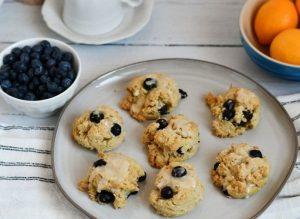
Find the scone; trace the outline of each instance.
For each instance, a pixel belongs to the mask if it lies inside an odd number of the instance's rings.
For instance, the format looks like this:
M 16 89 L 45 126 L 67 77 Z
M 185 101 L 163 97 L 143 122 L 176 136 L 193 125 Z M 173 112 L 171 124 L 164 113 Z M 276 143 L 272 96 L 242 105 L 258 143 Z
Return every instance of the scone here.
M 139 189 L 138 183 L 144 181 L 146 178 L 146 174 L 141 166 L 133 159 L 119 153 L 108 153 L 106 154 L 102 154 L 100 159 L 93 164 L 93 165 L 89 170 L 87 175 L 84 179 L 79 182 L 78 186 L 81 191 L 87 192 L 91 200 L 98 202 L 102 204 L 112 203 L 115 208 L 121 208 L 126 205 L 126 201 L 130 195 L 134 195 L 138 193 Z
M 213 134 L 219 137 L 232 137 L 243 134 L 247 130 L 256 127 L 259 121 L 260 113 L 260 102 L 258 97 L 252 92 L 244 88 L 230 87 L 228 91 L 220 95 L 216 96 L 211 93 L 207 94 L 205 98 L 207 105 L 209 106 L 213 116 L 212 127 Z
M 86 148 L 93 150 L 94 149 L 98 151 L 99 153 L 111 150 L 119 145 L 124 141 L 125 133 L 123 126 L 123 120 L 117 111 L 112 108 L 108 106 L 99 106 L 93 111 L 87 111 L 83 113 L 80 117 L 76 118 L 73 124 L 73 128 L 72 135 L 75 141 L 79 144 Z
M 150 195 L 149 200 L 152 206 L 153 206 L 157 213 L 167 217 L 178 216 L 185 214 L 193 209 L 199 201 L 203 199 L 204 188 L 198 176 L 197 176 L 193 166 L 187 163 L 173 162 L 168 165 L 163 167 L 158 174 L 155 180 L 155 188 L 151 191 Z
M 267 181 L 269 175 L 270 169 L 270 165 L 268 161 L 262 154 L 258 147 L 254 146 L 250 146 L 247 144 L 233 144 L 230 148 L 226 149 L 219 153 L 216 159 L 216 162 L 211 173 L 212 180 L 215 185 L 220 188 L 225 195 L 229 197 L 238 198 L 247 198 L 256 193 L 264 186 Z
M 194 155 L 197 151 L 199 146 L 200 138 L 199 129 L 197 124 L 182 115 L 173 115 L 168 119 L 159 119 L 155 122 L 151 123 L 145 130 L 143 134 L 142 140 L 147 148 L 148 152 L 148 159 L 151 166 L 156 168 L 160 168 L 169 163 L 175 161 L 184 161 L 188 159 Z
M 163 115 L 170 113 L 178 104 L 181 98 L 187 98 L 187 93 L 179 88 L 174 80 L 168 76 L 164 74 L 147 74 L 135 78 L 131 80 L 127 87 L 127 94 L 120 103 L 121 108 L 129 112 L 131 116 L 139 121 L 152 120 L 156 119 Z

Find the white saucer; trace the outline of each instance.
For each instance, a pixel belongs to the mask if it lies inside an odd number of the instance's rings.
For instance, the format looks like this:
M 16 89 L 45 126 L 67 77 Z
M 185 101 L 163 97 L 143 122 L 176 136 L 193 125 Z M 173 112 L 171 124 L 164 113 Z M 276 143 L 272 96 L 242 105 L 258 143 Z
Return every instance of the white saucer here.
M 94 44 L 98 45 L 120 40 L 131 36 L 135 34 L 143 28 L 147 24 L 151 17 L 154 0 L 144 0 L 144 3 L 140 6 L 136 8 L 126 7 L 126 10 L 124 18 L 121 24 L 112 31 L 104 34 L 91 36 L 89 35 L 85 35 L 74 32 L 67 27 L 64 23 L 61 16 L 62 12 L 62 7 L 63 1 L 59 0 L 46 0 L 43 5 L 42 12 L 43 18 L 47 25 L 51 29 L 60 35 L 71 41 L 76 43 L 89 44 Z

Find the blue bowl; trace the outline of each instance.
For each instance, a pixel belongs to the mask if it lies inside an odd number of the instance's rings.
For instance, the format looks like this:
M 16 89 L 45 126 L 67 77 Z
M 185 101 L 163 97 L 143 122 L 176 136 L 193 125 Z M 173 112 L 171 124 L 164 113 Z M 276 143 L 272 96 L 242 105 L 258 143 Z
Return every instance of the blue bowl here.
M 266 0 L 248 0 L 243 7 L 240 16 L 240 27 L 241 41 L 245 50 L 253 62 L 265 70 L 272 73 L 277 76 L 286 79 L 300 81 L 300 66 L 296 65 L 288 64 L 274 59 L 267 55 L 268 49 L 260 45 L 257 41 L 253 28 L 253 21 L 255 16 L 258 9 Z

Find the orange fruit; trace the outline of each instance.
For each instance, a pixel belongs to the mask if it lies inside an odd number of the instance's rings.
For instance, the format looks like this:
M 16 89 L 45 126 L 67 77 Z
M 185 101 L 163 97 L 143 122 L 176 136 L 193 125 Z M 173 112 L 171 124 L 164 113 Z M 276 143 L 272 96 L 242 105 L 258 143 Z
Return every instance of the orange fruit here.
M 275 36 L 284 30 L 297 27 L 298 23 L 298 14 L 295 6 L 293 2 L 289 0 L 269 0 L 261 6 L 258 11 L 255 18 L 254 23 L 254 29 L 257 37 L 260 44 L 265 45 L 270 45 Z
M 270 56 L 275 59 L 283 62 L 291 64 L 300 65 L 300 29 L 289 29 L 282 32 L 276 36 L 272 42 L 270 49 Z
M 299 15 L 300 13 L 300 0 L 296 0 L 295 4 L 296 2 L 296 7 L 298 11 Z

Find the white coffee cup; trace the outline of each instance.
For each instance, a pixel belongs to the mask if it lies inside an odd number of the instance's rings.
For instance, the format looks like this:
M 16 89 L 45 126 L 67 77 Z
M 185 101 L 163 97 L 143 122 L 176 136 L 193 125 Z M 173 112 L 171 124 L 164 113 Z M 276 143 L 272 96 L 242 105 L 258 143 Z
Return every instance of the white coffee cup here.
M 136 7 L 140 5 L 144 0 L 83 0 L 64 0 L 63 11 L 62 15 L 64 23 L 72 30 L 78 33 L 88 35 L 95 35 L 107 33 L 117 27 L 122 22 L 125 12 L 124 4 L 131 7 Z

